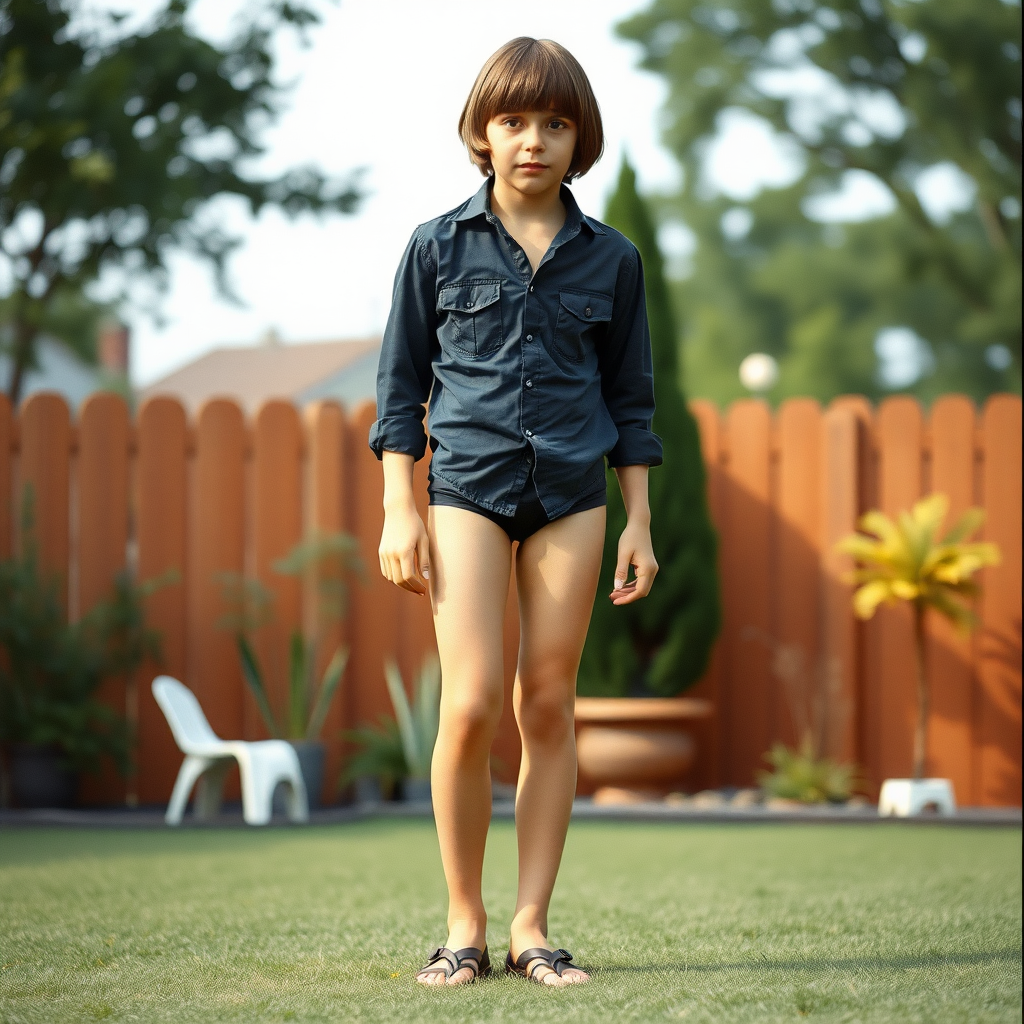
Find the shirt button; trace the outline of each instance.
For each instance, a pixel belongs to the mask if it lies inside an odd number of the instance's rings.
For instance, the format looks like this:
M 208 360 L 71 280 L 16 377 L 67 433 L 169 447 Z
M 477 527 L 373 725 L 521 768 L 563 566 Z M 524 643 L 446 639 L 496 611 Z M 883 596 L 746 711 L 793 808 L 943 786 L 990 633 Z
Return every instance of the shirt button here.
M 527 437 L 531 437 L 533 436 L 533 432 L 531 430 L 527 429 L 525 433 Z
M 526 336 L 526 341 L 528 342 L 532 342 L 533 338 L 533 334 L 529 334 L 527 335 Z
M 529 287 L 529 292 L 533 293 L 532 292 L 534 291 L 534 287 L 535 286 L 531 285 Z
M 533 384 L 532 380 L 527 380 L 525 386 L 528 388 L 532 388 Z
M 592 315 L 592 311 L 591 307 L 586 307 L 585 312 L 584 310 L 585 314 L 586 317 L 590 317 Z
M 471 308 L 472 306 L 472 301 L 466 301 L 465 303 L 465 307 L 467 308 Z M 589 311 L 588 314 L 589 316 Z

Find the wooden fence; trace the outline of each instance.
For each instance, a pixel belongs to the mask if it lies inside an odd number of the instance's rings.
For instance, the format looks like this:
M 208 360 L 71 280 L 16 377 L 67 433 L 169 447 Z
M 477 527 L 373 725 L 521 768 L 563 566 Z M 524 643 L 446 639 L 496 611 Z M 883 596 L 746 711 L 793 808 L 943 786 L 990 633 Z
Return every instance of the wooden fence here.
M 751 784 L 774 740 L 794 741 L 795 730 L 783 682 L 772 671 L 772 647 L 801 652 L 809 669 L 820 667 L 834 684 L 831 750 L 857 761 L 870 784 L 910 771 L 914 695 L 910 620 L 906 609 L 884 609 L 867 625 L 851 617 L 845 562 L 832 548 L 869 506 L 895 514 L 932 490 L 950 495 L 952 516 L 975 503 L 989 511 L 983 535 L 1002 547 L 1003 564 L 983 571 L 978 630 L 968 639 L 933 621 L 928 639 L 934 693 L 928 771 L 952 778 L 964 804 L 1017 805 L 1021 803 L 1021 401 L 1013 396 L 994 396 L 979 413 L 962 395 L 938 399 L 927 416 L 912 398 L 890 398 L 876 410 L 860 397 L 841 398 L 824 410 L 811 399 L 788 400 L 774 415 L 762 401 L 740 401 L 721 414 L 711 403 L 694 401 L 709 478 L 709 498 L 720 536 L 725 623 L 709 672 L 694 691 L 715 705 L 688 788 Z M 380 467 L 365 443 L 374 408 L 365 404 L 347 415 L 333 402 L 314 405 L 301 414 L 288 402 L 268 401 L 249 424 L 233 401 L 212 400 L 191 424 L 177 400 L 149 399 L 133 420 L 121 398 L 97 393 L 84 404 L 75 423 L 60 397 L 40 393 L 27 400 L 17 413 L 0 397 L 0 558 L 17 548 L 19 497 L 30 483 L 35 493 L 35 529 L 44 565 L 60 574 L 72 618 L 102 597 L 126 563 L 142 581 L 174 568 L 179 581 L 148 597 L 148 619 L 163 635 L 163 670 L 181 678 L 196 692 L 215 730 L 225 737 L 259 738 L 266 734 L 241 676 L 232 636 L 217 624 L 223 613 L 220 574 L 241 572 L 266 584 L 275 594 L 275 620 L 258 631 L 257 649 L 268 664 L 283 664 L 287 636 L 314 616 L 315 590 L 273 570 L 272 564 L 308 531 L 347 530 L 356 535 L 367 570 L 365 584 L 355 587 L 347 618 L 332 628 L 323 656 L 338 642 L 352 645 L 344 686 L 323 732 L 330 746 L 325 800 L 333 800 L 343 754 L 340 730 L 390 711 L 381 662 L 391 654 L 410 680 L 433 642 L 428 604 L 386 583 L 376 572 L 382 490 Z M 148 688 L 157 667 L 148 665 L 138 678 L 138 795 L 143 804 L 167 800 L 181 758 Z M 506 626 L 506 706 L 495 751 L 504 778 L 514 778 L 520 752 L 509 701 L 518 634 L 512 583 Z M 125 786 L 109 771 L 86 783 L 85 801 L 108 804 L 123 799 Z M 125 681 L 110 680 L 102 694 L 114 707 L 125 709 Z M 417 464 L 417 494 L 424 506 L 426 463 Z M 271 698 L 283 699 L 279 672 Z

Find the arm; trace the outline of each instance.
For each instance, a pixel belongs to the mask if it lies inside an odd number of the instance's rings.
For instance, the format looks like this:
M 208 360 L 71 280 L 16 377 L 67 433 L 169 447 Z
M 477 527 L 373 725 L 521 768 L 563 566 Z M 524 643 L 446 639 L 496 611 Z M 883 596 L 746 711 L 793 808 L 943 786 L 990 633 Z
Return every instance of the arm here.
M 633 250 L 630 259 L 623 261 L 616 284 L 613 317 L 601 358 L 602 394 L 620 437 L 608 457 L 609 463 L 615 470 L 627 514 L 627 524 L 619 539 L 614 591 L 609 595 L 614 605 L 633 603 L 649 594 L 658 569 L 650 534 L 651 515 L 648 497 L 648 469 L 662 463 L 662 441 L 651 428 L 654 411 L 654 393 L 651 348 L 646 311 L 643 273 L 638 254 Z M 629 568 L 632 564 L 636 574 L 635 581 L 627 583 Z
M 427 592 L 429 572 L 428 539 L 423 522 L 416 508 L 412 487 L 414 460 L 412 455 L 384 450 L 382 457 L 384 480 L 384 524 L 378 553 L 381 571 L 385 578 L 404 589 L 421 596 Z
M 378 552 L 381 572 L 389 581 L 421 597 L 427 591 L 428 563 L 427 533 L 415 505 L 412 483 L 414 463 L 425 454 L 426 436 L 423 426 L 424 406 L 432 387 L 432 347 L 435 342 L 435 263 L 416 231 L 408 245 L 396 275 L 392 305 L 382 344 L 377 381 L 377 418 L 370 430 L 369 445 L 383 464 L 385 518 Z
M 629 604 L 641 599 L 649 593 L 659 567 L 654 555 L 650 532 L 651 515 L 648 498 L 648 465 L 643 465 L 617 466 L 615 470 L 627 514 L 627 523 L 619 539 L 613 592 L 609 595 L 614 605 Z M 632 564 L 636 578 L 627 584 L 628 570 Z

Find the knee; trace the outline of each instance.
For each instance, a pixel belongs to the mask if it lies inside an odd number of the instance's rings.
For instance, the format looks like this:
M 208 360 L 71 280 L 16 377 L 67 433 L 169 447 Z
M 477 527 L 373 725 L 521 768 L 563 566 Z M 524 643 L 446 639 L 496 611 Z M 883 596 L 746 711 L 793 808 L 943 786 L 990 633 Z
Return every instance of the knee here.
M 458 753 L 471 756 L 481 751 L 489 752 L 491 743 L 497 730 L 502 708 L 501 692 L 496 695 L 475 695 L 471 697 L 457 697 L 443 702 L 441 710 L 441 725 Z
M 536 743 L 561 743 L 572 733 L 574 726 L 574 675 L 558 674 L 558 678 L 537 679 L 521 678 L 521 694 L 518 711 L 519 724 L 524 737 Z

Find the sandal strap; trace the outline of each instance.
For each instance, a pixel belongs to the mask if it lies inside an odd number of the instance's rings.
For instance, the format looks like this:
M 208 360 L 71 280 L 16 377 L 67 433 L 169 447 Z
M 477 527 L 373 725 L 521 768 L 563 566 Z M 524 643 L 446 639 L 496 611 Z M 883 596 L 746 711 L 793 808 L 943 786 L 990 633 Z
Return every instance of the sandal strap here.
M 432 973 L 443 973 L 447 980 L 461 967 L 458 955 L 446 947 L 437 948 L 430 956 L 425 966 L 417 974 Z
M 528 977 L 532 979 L 534 974 L 538 968 L 545 966 L 551 969 L 560 977 L 571 964 L 573 957 L 571 953 L 564 949 L 550 950 L 540 947 L 525 950 L 515 961 L 515 966 Z M 533 962 L 532 969 L 527 967 Z M 542 961 L 539 964 L 533 961 Z
M 482 950 L 474 947 L 468 947 L 455 951 L 443 946 L 437 948 L 431 955 L 426 965 L 417 972 L 418 974 L 431 973 L 443 973 L 446 979 L 451 978 L 459 969 L 470 968 L 474 974 L 474 978 L 478 977 L 490 966 L 486 948 Z

